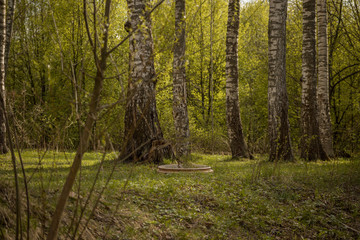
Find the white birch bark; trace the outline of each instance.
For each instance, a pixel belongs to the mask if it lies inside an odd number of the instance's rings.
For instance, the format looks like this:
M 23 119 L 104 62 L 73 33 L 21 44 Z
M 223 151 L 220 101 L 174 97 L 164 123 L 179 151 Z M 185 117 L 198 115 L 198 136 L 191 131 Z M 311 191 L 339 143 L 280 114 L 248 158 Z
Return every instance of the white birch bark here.
M 325 151 L 329 157 L 334 157 L 333 145 L 331 125 L 330 111 L 329 92 L 329 83 L 328 60 L 328 50 L 327 27 L 327 4 L 326 0 L 318 0 L 317 6 L 318 28 L 318 95 L 319 119 L 320 139 Z
M 311 161 L 311 160 L 322 159 L 324 160 L 328 158 L 324 150 L 320 141 L 319 130 L 318 117 L 317 94 L 316 84 L 317 84 L 316 70 L 315 29 L 315 0 L 303 0 L 303 38 L 302 61 L 302 94 L 301 117 L 302 136 L 300 150 L 301 148 L 301 158 Z
M 269 160 L 272 161 L 281 160 L 290 161 L 294 159 L 291 145 L 288 115 L 288 99 L 286 87 L 286 30 L 287 8 L 287 0 L 270 0 L 268 33 L 269 53 L 268 97 L 268 113 L 269 133 L 270 149 Z
M 1 99 L 4 103 L 0 105 L 5 107 L 6 103 L 5 80 L 5 60 L 6 38 L 6 34 L 7 30 L 6 25 L 6 1 L 4 0 L 0 0 L 0 89 Z M 8 151 L 6 140 L 6 131 L 4 110 L 1 106 L 0 109 L 0 154 L 7 153 Z
M 233 158 L 244 157 L 249 157 L 248 150 L 244 139 L 240 115 L 239 102 L 238 77 L 238 41 L 239 19 L 239 9 L 240 7 L 239 0 L 229 0 L 228 11 L 228 16 L 226 40 L 226 92 L 227 120 L 228 134 L 232 156 Z
M 173 52 L 174 56 L 173 63 L 173 112 L 174 122 L 176 134 L 176 152 L 178 157 L 190 155 L 190 150 L 189 135 L 190 137 L 189 123 L 187 107 L 186 80 L 185 59 L 185 48 L 186 50 L 185 33 L 186 23 L 185 19 L 186 15 L 185 6 L 185 0 L 175 0 L 175 39 Z
M 130 72 L 127 96 L 127 104 L 125 118 L 125 149 L 123 153 L 124 156 L 131 154 L 132 157 L 126 160 L 136 162 L 147 161 L 157 163 L 161 162 L 164 154 L 170 156 L 170 152 L 169 147 L 164 147 L 158 148 L 159 145 L 166 145 L 163 137 L 158 118 L 156 107 L 156 87 L 156 77 L 154 64 L 153 45 L 153 40 L 151 26 L 151 18 L 146 14 L 150 0 L 127 0 L 128 7 L 130 12 L 129 21 L 129 25 L 130 29 L 139 29 L 131 35 L 129 40 L 130 48 L 129 70 Z

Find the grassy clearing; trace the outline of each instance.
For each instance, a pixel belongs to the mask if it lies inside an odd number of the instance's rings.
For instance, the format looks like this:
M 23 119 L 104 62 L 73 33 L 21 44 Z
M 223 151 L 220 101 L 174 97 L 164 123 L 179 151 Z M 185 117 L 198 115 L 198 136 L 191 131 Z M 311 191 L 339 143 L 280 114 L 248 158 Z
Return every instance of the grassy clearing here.
M 109 154 L 100 169 L 94 193 L 91 198 L 78 232 L 82 232 L 88 216 L 93 215 L 82 235 L 83 239 L 304 239 L 360 239 L 360 159 L 306 163 L 302 162 L 274 164 L 265 162 L 265 158 L 260 156 L 255 160 L 230 161 L 228 156 L 193 154 L 193 162 L 212 166 L 214 173 L 158 174 L 154 165 L 132 165 L 114 164 Z M 30 179 L 29 183 L 31 202 L 31 239 L 43 238 L 49 225 L 50 218 L 74 153 L 39 152 L 27 151 L 22 154 L 27 174 Z M 81 172 L 69 202 L 60 233 L 63 238 L 72 238 L 80 212 L 79 206 L 85 204 L 98 169 L 102 155 L 98 153 L 89 153 L 85 155 Z M 0 238 L 12 237 L 14 233 L 14 214 L 13 179 L 10 157 L 5 155 L 0 161 Z M 95 212 L 91 212 L 114 166 L 115 170 L 102 196 L 99 200 Z M 23 210 L 25 202 L 23 197 Z

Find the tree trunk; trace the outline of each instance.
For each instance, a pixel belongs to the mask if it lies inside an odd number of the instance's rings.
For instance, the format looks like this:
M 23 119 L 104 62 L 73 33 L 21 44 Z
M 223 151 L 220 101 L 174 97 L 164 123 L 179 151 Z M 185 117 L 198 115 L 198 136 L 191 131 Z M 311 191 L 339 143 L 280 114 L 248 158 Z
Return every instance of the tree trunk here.
M 301 140 L 301 158 L 311 161 L 318 159 L 327 160 L 328 157 L 324 150 L 320 141 L 319 131 L 317 97 L 316 79 L 316 62 L 315 39 L 315 0 L 304 0 L 303 5 L 303 38 L 302 61 L 302 93 L 301 116 L 302 137 Z
M 294 159 L 292 152 L 288 114 L 288 99 L 286 87 L 286 29 L 287 7 L 287 0 L 270 0 L 268 34 L 269 54 L 268 96 L 268 111 L 269 131 L 270 151 L 269 160 L 274 161 L 279 160 L 290 161 Z
M 230 143 L 230 146 L 233 158 L 244 157 L 249 157 L 248 150 L 244 139 L 241 122 L 239 106 L 238 77 L 238 41 L 239 19 L 239 0 L 229 0 L 228 15 L 227 29 L 226 40 L 226 95 L 227 117 L 228 135 Z
M 329 157 L 334 157 L 333 145 L 331 125 L 330 111 L 329 92 L 329 82 L 328 59 L 328 51 L 327 28 L 327 5 L 326 0 L 318 0 L 318 6 L 317 4 L 318 12 L 318 93 L 319 115 L 319 119 L 320 139 L 322 144 L 325 151 Z
M 161 163 L 165 153 L 168 157 L 171 151 L 168 145 L 163 138 L 158 118 L 156 107 L 155 89 L 156 83 L 156 77 L 154 65 L 153 46 L 153 41 L 151 27 L 151 21 L 150 16 L 145 17 L 149 2 L 148 0 L 127 0 L 128 7 L 130 11 L 129 24 L 130 29 L 135 29 L 137 25 L 141 24 L 136 32 L 132 34 L 129 40 L 130 46 L 129 74 L 130 72 L 127 96 L 127 103 L 125 117 L 125 140 L 123 156 L 132 155 L 125 160 L 128 162 L 141 162 L 148 161 L 148 162 Z
M 5 81 L 5 60 L 6 38 L 6 1 L 4 0 L 0 0 L 0 93 L 4 102 L 4 106 L 6 106 L 6 102 Z M 5 118 L 4 111 L 6 110 L 1 107 L 0 110 L 0 154 L 3 154 L 8 152 L 8 150 L 6 140 L 6 131 Z
M 211 149 L 212 155 L 214 152 L 214 63 L 213 50 L 214 40 L 213 42 L 214 34 L 214 1 L 210 0 L 210 12 L 211 10 L 210 17 L 210 56 L 209 77 L 209 107 L 208 114 L 210 118 L 211 124 L 211 140 L 212 138 L 211 145 Z
M 6 37 L 5 56 L 5 74 L 6 76 L 6 71 L 7 69 L 9 56 L 10 50 L 13 25 L 14 14 L 15 6 L 15 0 L 8 0 L 7 3 L 8 4 L 7 8 L 8 10 L 6 18 Z
M 206 122 L 205 111 L 205 80 L 203 68 L 204 68 L 205 53 L 204 52 L 205 47 L 204 34 L 203 22 L 202 13 L 203 6 L 204 2 L 200 0 L 200 4 L 199 8 L 200 8 L 199 12 L 200 28 L 199 44 L 200 48 L 200 84 L 201 104 L 201 109 L 202 119 L 205 123 Z
M 176 152 L 178 157 L 190 155 L 190 148 L 189 137 L 190 133 L 189 128 L 189 123 L 187 107 L 186 81 L 185 58 L 185 50 L 186 46 L 185 39 L 185 0 L 175 0 L 175 39 L 173 53 L 174 51 L 173 68 L 173 112 L 176 135 Z

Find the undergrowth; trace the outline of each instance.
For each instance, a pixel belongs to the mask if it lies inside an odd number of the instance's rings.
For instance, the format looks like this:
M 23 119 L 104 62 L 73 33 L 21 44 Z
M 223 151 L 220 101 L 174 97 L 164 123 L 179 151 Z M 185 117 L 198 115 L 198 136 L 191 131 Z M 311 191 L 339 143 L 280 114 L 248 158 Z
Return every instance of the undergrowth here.
M 157 172 L 155 165 L 136 165 L 115 163 L 112 155 L 106 156 L 104 163 L 100 164 L 103 155 L 99 153 L 88 153 L 84 157 L 80 174 L 71 194 L 60 230 L 60 239 L 71 239 L 79 237 L 80 232 L 82 239 L 360 239 L 360 163 L 359 158 L 348 160 L 339 159 L 327 162 L 268 163 L 264 156 L 257 156 L 255 160 L 245 160 L 233 161 L 226 155 L 209 155 L 193 154 L 192 161 L 198 164 L 205 164 L 213 167 L 214 173 L 194 173 L 162 174 Z M 30 230 L 31 239 L 41 239 L 45 238 L 54 208 L 74 153 L 24 151 L 23 156 L 30 193 Z M 0 159 L 0 239 L 13 239 L 15 228 L 15 214 L 14 181 L 10 156 L 5 156 Z M 22 215 L 22 232 L 26 235 L 25 195 L 22 185 L 21 189 Z M 99 167 L 100 169 L 94 190 L 80 221 L 81 207 L 85 205 Z M 115 166 L 113 175 L 108 182 L 108 177 Z M 24 181 L 19 173 L 19 182 Z M 101 194 L 104 185 L 107 189 Z

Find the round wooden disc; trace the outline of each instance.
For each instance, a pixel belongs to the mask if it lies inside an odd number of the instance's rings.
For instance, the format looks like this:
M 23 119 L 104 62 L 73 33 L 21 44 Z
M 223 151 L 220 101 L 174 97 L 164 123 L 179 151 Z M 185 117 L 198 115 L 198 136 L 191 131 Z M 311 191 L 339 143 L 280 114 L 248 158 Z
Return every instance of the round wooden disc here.
M 178 164 L 169 164 L 165 165 L 162 165 L 158 166 L 158 172 L 164 173 L 168 173 L 187 172 L 213 172 L 213 171 L 210 166 L 203 165 L 199 165 L 195 164 L 190 167 L 179 167 Z

